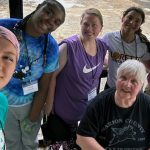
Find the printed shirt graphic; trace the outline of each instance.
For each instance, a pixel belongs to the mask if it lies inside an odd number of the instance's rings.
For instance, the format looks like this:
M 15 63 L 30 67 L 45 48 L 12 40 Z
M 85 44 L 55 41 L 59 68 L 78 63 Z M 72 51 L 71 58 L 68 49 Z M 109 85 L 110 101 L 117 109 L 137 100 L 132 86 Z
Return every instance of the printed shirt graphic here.
M 120 31 L 115 31 L 117 32 L 111 32 L 106 34 L 102 39 L 109 47 L 109 66 L 107 82 L 110 87 L 114 87 L 115 85 L 116 77 L 116 73 L 118 68 L 121 63 L 128 59 L 138 59 L 136 60 L 144 59 L 145 56 L 146 58 L 146 55 L 150 55 L 147 50 L 147 47 L 145 43 L 141 43 L 140 39 L 138 35 L 136 35 L 136 41 L 134 41 L 130 43 L 123 42 L 123 45 L 120 35 Z
M 101 130 L 101 136 L 98 137 L 99 141 L 103 142 L 106 144 L 107 142 L 107 146 L 104 148 L 125 148 L 123 147 L 130 148 L 146 148 L 144 147 L 146 144 L 147 139 L 146 135 L 146 131 L 142 126 L 141 124 L 136 121 L 133 120 L 128 118 L 124 120 L 120 118 L 119 119 L 115 119 L 110 121 L 105 124 Z M 107 141 L 104 142 L 103 138 L 107 138 Z M 107 133 L 104 135 L 102 134 Z M 126 145 L 128 146 L 125 146 Z
M 124 128 L 111 128 L 112 132 L 112 136 L 113 135 L 111 140 L 109 142 L 109 146 L 113 146 L 114 145 L 125 141 L 129 139 L 135 141 L 133 140 L 137 140 L 136 139 L 137 132 L 134 131 L 134 127 L 130 125 L 126 126 L 122 127 Z M 144 140 L 146 139 L 144 138 L 143 138 Z
M 87 65 L 85 65 L 83 69 L 83 73 L 89 73 L 96 69 L 100 64 L 99 62 L 99 64 L 91 68 L 87 68 Z
M 130 150 L 137 149 L 144 150 L 150 148 L 150 117 L 146 114 L 150 114 L 150 98 L 147 94 L 146 97 L 142 92 L 137 96 L 137 100 L 136 101 L 131 107 L 127 108 L 122 108 L 116 105 L 113 98 L 114 97 L 115 89 L 111 88 L 101 93 L 92 101 L 90 105 L 87 109 L 87 115 L 83 117 L 82 121 L 80 122 L 80 126 L 77 133 L 83 136 L 87 136 L 94 137 L 97 141 L 99 143 L 106 149 L 113 149 L 117 150 L 119 149 L 124 150 L 128 149 Z
M 54 71 L 59 68 L 58 67 L 58 46 L 54 38 L 49 34 L 48 36 L 48 40 L 46 52 L 46 59 L 44 59 L 44 52 L 45 40 L 46 36 L 44 35 L 37 38 L 34 38 L 23 32 L 21 36 L 20 45 L 21 51 L 19 60 L 17 64 L 16 71 L 17 72 L 22 72 L 26 75 L 25 76 L 23 80 L 21 80 L 15 77 L 12 77 L 12 78 L 5 88 L 1 90 L 8 98 L 9 105 L 14 106 L 18 106 L 27 104 L 32 102 L 34 93 L 29 94 L 27 95 L 23 95 L 22 83 L 23 84 L 28 83 L 31 81 L 38 81 L 38 80 L 42 75 L 45 71 L 45 73 L 49 73 Z M 13 31 L 13 29 L 12 29 L 16 23 L 21 20 L 15 19 L 0 19 L 0 25 L 4 26 L 9 29 Z M 47 65 L 43 66 L 45 60 L 46 60 L 46 64 Z M 30 65 L 30 70 L 29 68 Z
M 88 105 L 88 93 L 94 88 L 98 89 L 97 88 L 99 83 L 99 77 L 102 71 L 103 67 L 104 58 L 106 53 L 107 48 L 105 44 L 99 39 L 96 39 L 97 47 L 97 54 L 94 56 L 89 55 L 85 53 L 85 50 L 78 37 L 78 35 L 74 35 L 62 41 L 61 44 L 66 42 L 67 46 L 67 52 L 68 58 L 67 62 L 65 66 L 58 76 L 57 79 L 56 89 L 55 91 L 54 108 L 57 115 L 58 115 L 69 124 L 75 123 L 79 120 L 80 120 L 82 115 L 85 110 L 87 105 Z M 64 106 L 64 109 L 62 109 L 62 106 Z

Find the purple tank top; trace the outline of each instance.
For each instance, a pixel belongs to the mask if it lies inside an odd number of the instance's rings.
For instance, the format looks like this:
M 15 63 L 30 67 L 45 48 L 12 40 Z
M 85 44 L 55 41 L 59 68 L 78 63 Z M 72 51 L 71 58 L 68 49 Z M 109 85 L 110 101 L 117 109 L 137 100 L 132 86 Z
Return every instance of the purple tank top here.
M 99 82 L 99 78 L 103 68 L 104 59 L 106 52 L 107 48 L 105 44 L 99 39 L 98 38 L 96 39 L 97 47 L 97 52 L 96 56 L 91 56 L 86 53 L 83 46 L 80 41 L 77 35 L 74 35 L 62 41 L 60 44 L 65 43 L 67 44 L 67 53 L 68 59 L 66 65 L 57 77 L 57 81 L 56 86 L 54 102 L 54 112 L 60 117 L 67 123 L 70 124 L 74 124 L 78 122 L 81 118 L 87 106 L 88 102 L 88 94 L 94 87 L 98 88 Z

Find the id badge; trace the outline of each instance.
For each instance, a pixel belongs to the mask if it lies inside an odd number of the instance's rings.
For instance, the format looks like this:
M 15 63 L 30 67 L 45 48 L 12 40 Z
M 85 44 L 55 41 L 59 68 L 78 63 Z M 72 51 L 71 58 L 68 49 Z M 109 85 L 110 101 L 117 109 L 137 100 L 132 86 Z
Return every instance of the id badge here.
M 23 84 L 22 86 L 24 95 L 25 95 L 38 91 L 38 82 L 36 81 L 31 81 L 31 82 Z
M 92 100 L 97 94 L 97 91 L 96 87 L 92 89 L 88 94 L 88 101 Z

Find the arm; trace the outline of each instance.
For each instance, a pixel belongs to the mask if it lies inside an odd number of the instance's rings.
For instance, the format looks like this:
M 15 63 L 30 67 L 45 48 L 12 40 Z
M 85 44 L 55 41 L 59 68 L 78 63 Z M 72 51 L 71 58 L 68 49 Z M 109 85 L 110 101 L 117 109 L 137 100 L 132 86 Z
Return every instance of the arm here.
M 56 80 L 57 76 L 61 71 L 64 67 L 67 61 L 67 44 L 66 43 L 62 44 L 59 48 L 59 64 L 60 66 L 58 70 L 53 73 L 52 74 L 52 78 L 50 80 L 48 92 L 46 99 L 45 103 L 46 102 L 45 106 L 44 110 L 45 108 L 45 114 L 48 115 L 49 115 L 52 109 L 53 105 L 55 90 L 56 84 Z
M 107 77 L 108 71 L 108 54 L 109 56 L 108 52 L 107 50 L 107 52 L 104 59 L 103 70 L 101 74 L 100 79 L 101 81 L 101 78 Z
M 108 62 L 109 54 L 108 50 L 107 50 L 104 60 L 104 66 L 108 67 Z
M 51 73 L 48 74 L 44 73 L 41 78 L 39 82 L 39 90 L 35 95 L 33 101 L 33 103 L 31 111 L 29 115 L 29 119 L 33 122 L 35 122 L 39 117 L 42 109 L 45 102 L 45 100 L 47 93 L 49 81 L 52 75 Z
M 103 108 L 104 104 L 100 97 L 102 96 L 98 95 L 100 96 L 96 96 L 88 106 L 87 105 L 86 111 L 83 116 L 77 129 L 77 141 L 76 141 L 79 146 L 84 150 L 104 150 L 103 146 L 101 144 L 103 143 L 99 143 L 98 141 L 99 137 L 98 139 L 95 138 L 101 136 L 101 133 L 99 131 L 101 130 L 104 118 L 103 117 L 103 112 L 105 109 Z
M 78 134 L 77 135 L 77 141 L 76 141 L 79 146 L 80 146 L 82 150 L 104 150 L 104 148 L 92 137 L 85 137 Z
M 52 73 L 48 74 L 43 74 L 42 78 L 40 79 L 39 86 L 39 91 L 35 94 L 31 111 L 29 117 L 32 122 L 36 121 L 40 115 L 42 109 L 46 101 L 47 104 L 45 105 L 46 107 L 46 114 L 49 114 L 50 110 L 51 111 L 53 100 L 55 89 L 56 81 L 56 77 L 61 70 L 62 70 L 64 66 L 67 61 L 67 46 L 66 44 L 62 44 L 59 49 L 60 57 L 59 59 L 60 67 L 58 70 Z M 47 93 L 48 91 L 48 95 Z
M 55 72 L 54 73 L 53 71 L 52 76 L 49 83 L 48 91 L 45 102 L 44 109 L 44 113 L 48 116 L 50 113 L 52 109 L 54 96 L 55 92 L 56 82 L 57 71 Z

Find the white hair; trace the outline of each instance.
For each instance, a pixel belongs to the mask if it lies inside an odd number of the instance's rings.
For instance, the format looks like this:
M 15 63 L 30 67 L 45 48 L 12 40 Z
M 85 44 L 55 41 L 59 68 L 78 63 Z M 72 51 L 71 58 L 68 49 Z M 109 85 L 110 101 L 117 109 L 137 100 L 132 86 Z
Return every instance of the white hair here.
M 117 71 L 117 78 L 118 78 L 123 74 L 128 74 L 132 76 L 134 76 L 139 80 L 140 80 L 142 84 L 145 82 L 146 76 L 147 72 L 146 74 L 146 69 L 144 65 L 144 64 L 137 60 L 133 60 L 129 59 L 127 60 L 120 65 Z

